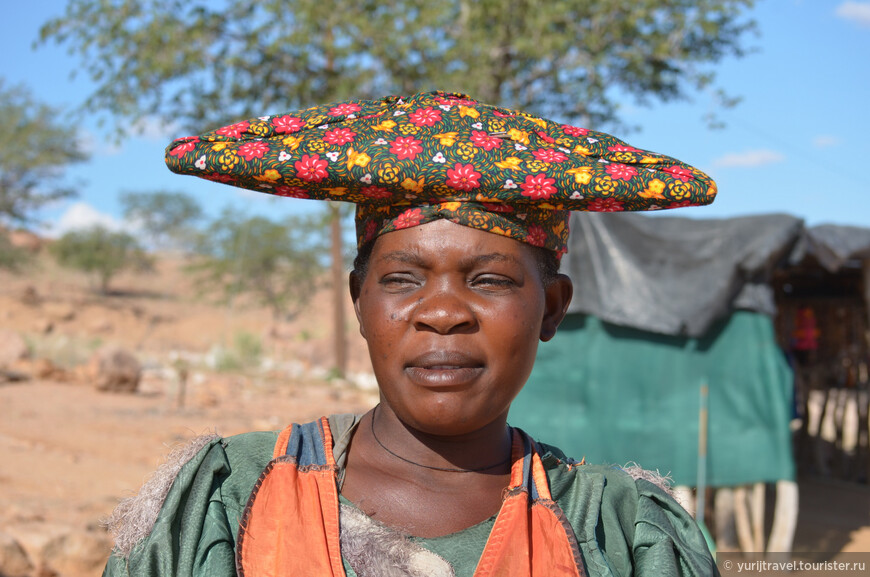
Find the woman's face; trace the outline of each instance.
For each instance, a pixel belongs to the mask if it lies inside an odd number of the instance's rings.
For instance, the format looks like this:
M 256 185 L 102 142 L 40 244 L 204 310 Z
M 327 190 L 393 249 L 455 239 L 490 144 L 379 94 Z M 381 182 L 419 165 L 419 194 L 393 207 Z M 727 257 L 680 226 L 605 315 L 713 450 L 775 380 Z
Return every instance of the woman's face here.
M 551 339 L 571 298 L 570 281 L 562 275 L 545 288 L 533 250 L 516 240 L 441 220 L 386 234 L 376 239 L 365 279 L 351 278 L 351 290 L 362 336 L 366 339 L 383 403 L 408 426 L 429 434 L 450 436 L 470 433 L 507 416 L 510 404 L 527 380 L 534 361 L 538 341 Z

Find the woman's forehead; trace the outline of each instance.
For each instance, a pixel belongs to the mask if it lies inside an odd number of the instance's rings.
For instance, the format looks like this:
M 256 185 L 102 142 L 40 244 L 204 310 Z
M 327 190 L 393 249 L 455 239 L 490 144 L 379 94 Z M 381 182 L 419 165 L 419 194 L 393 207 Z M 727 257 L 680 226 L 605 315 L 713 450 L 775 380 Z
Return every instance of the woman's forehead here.
M 464 261 L 491 262 L 525 261 L 531 249 L 515 239 L 479 230 L 444 220 L 439 220 L 410 228 L 388 233 L 377 238 L 373 247 L 372 255 L 374 259 L 385 262 L 404 262 L 409 263 L 434 258 L 450 256 Z

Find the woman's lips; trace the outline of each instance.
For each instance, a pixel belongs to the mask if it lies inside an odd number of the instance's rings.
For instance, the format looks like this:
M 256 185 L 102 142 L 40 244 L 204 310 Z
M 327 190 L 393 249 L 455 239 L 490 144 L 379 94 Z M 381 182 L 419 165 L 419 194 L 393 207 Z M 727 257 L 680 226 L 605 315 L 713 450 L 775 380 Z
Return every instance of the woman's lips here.
M 477 378 L 484 370 L 483 363 L 469 355 L 458 351 L 433 351 L 418 356 L 410 360 L 405 366 L 405 372 L 412 381 L 420 385 L 428 387 L 453 387 L 465 385 Z

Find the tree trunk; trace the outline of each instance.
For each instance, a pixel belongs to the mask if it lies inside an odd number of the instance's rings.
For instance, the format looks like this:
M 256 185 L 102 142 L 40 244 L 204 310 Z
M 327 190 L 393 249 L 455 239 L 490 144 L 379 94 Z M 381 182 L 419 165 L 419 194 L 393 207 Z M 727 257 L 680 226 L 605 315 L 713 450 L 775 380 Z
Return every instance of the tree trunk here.
M 331 251 L 331 261 L 333 304 L 334 373 L 341 378 L 345 378 L 347 366 L 347 341 L 345 333 L 345 293 L 346 287 L 342 245 L 341 215 L 339 204 L 330 203 Z

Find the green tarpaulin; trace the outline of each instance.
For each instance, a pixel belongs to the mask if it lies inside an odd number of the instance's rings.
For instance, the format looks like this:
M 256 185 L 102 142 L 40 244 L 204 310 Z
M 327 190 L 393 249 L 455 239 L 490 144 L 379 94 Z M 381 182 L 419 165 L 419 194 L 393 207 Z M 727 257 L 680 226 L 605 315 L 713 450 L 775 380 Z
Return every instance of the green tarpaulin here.
M 759 313 L 736 312 L 715 324 L 703 338 L 667 336 L 605 323 L 590 315 L 569 314 L 553 341 L 541 344 L 533 374 L 511 408 L 510 421 L 541 441 L 558 446 L 569 455 L 591 463 L 636 464 L 671 476 L 675 484 L 695 486 L 697 477 L 700 386 L 709 385 L 709 433 L 706 482 L 708 486 L 730 486 L 760 481 L 794 479 L 794 469 L 789 426 L 792 415 L 793 375 L 777 344 L 771 319 Z

